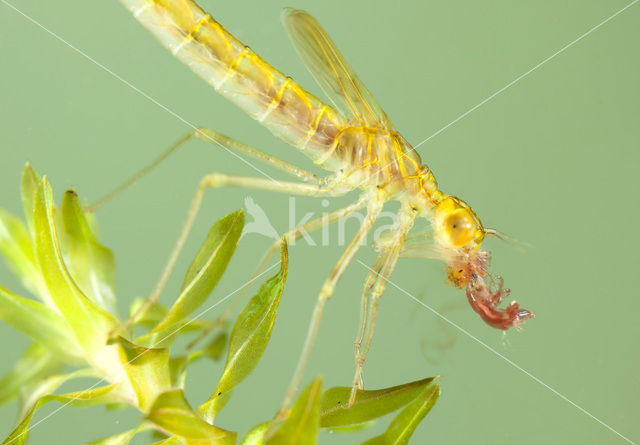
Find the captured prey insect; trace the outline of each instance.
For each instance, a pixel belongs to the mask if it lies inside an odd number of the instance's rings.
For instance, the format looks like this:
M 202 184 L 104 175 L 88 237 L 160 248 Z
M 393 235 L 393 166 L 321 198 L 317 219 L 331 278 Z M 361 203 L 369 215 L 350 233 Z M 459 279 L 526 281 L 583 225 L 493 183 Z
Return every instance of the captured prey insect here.
M 379 300 L 400 256 L 420 256 L 440 259 L 446 263 L 449 281 L 456 287 L 465 290 L 472 308 L 492 327 L 505 330 L 534 316 L 513 301 L 505 310 L 497 307 L 509 291 L 502 288 L 502 280 L 496 277 L 497 289 L 493 290 L 494 280 L 488 272 L 489 254 L 480 246 L 487 235 L 498 235 L 494 230 L 485 229 L 471 207 L 461 199 L 439 190 L 435 177 L 409 143 L 397 132 L 387 116 L 356 75 L 318 22 L 305 11 L 289 9 L 283 10 L 282 21 L 298 54 L 334 106 L 329 106 L 274 68 L 233 36 L 192 0 L 120 0 L 134 16 L 178 58 L 209 84 L 280 138 L 305 154 L 317 165 L 332 173 L 324 178 L 207 129 L 199 129 L 178 141 L 173 148 L 195 136 L 240 153 L 297 177 L 299 181 L 283 182 L 275 180 L 213 173 L 204 177 L 194 198 L 185 226 L 172 255 L 174 261 L 182 246 L 200 205 L 204 190 L 209 187 L 240 186 L 315 197 L 339 196 L 360 189 L 361 197 L 353 204 L 291 230 L 284 237 L 294 239 L 307 232 L 321 227 L 327 220 L 334 222 L 362 209 L 367 209 L 363 223 L 326 280 L 319 293 L 304 345 L 281 411 L 289 405 L 297 389 L 316 337 L 323 309 L 348 265 L 367 236 L 386 202 L 397 199 L 401 204 L 394 227 L 375 247 L 380 252 L 364 284 L 355 348 L 355 370 L 350 403 L 354 401 L 356 390 L 363 388 L 362 367 L 371 345 Z M 417 218 L 426 218 L 433 227 L 432 233 L 408 237 Z M 173 267 L 170 259 L 165 275 Z

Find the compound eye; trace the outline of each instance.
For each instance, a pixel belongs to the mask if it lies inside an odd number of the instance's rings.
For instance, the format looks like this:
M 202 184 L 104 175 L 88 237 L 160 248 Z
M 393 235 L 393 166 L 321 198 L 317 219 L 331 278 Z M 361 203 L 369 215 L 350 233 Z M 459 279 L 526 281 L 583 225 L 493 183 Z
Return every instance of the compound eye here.
M 459 247 L 463 246 L 470 242 L 474 237 L 477 228 L 474 220 L 466 209 L 456 209 L 444 218 L 443 224 L 450 242 L 455 246 Z

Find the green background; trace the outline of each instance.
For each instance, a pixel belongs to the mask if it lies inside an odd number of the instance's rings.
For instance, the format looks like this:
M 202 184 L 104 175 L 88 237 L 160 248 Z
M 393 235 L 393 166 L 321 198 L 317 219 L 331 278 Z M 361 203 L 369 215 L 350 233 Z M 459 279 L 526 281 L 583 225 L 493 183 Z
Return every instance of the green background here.
M 492 270 L 503 275 L 515 298 L 538 316 L 518 332 L 502 333 L 486 326 L 467 305 L 464 293 L 446 285 L 442 263 L 427 260 L 401 259 L 392 281 L 450 319 L 495 352 L 442 321 L 398 289 L 390 288 L 382 300 L 374 343 L 365 368 L 365 386 L 378 388 L 440 374 L 443 397 L 417 430 L 412 443 L 492 444 L 587 443 L 621 443 L 625 441 L 557 394 L 561 394 L 631 440 L 640 442 L 639 262 L 640 72 L 640 4 L 636 4 L 420 147 L 422 158 L 434 171 L 442 189 L 469 201 L 487 227 L 494 227 L 531 245 L 522 253 L 494 239 L 485 243 L 493 253 Z M 202 4 L 212 15 L 265 59 L 315 93 L 320 94 L 289 43 L 279 21 L 279 10 L 286 5 L 307 9 L 319 19 L 404 136 L 416 145 L 629 3 L 625 1 L 400 1 L 396 2 L 206 1 Z M 26 160 L 50 178 L 57 196 L 72 185 L 88 202 L 102 196 L 189 129 L 180 121 L 0 2 L 0 206 L 20 213 L 19 178 Z M 14 5 L 192 124 L 205 125 L 310 169 L 311 163 L 231 105 L 162 48 L 116 1 L 19 1 Z M 250 175 L 255 172 L 229 154 L 195 141 L 139 184 L 98 212 L 103 239 L 116 253 L 122 314 L 132 298 L 148 294 L 162 269 L 200 177 L 210 171 Z M 269 347 L 255 372 L 242 384 L 218 419 L 222 427 L 241 431 L 273 416 L 295 364 L 318 289 L 342 250 L 341 246 L 311 247 L 300 243 L 290 249 L 290 276 Z M 326 386 L 350 385 L 353 369 L 352 354 L 361 284 L 367 272 L 357 261 L 349 268 L 328 307 L 304 382 L 322 373 Z M 30 444 L 77 444 L 124 430 L 140 418 L 136 411 L 107 412 L 99 408 L 61 410 L 33 429 Z M 243 205 L 246 195 L 263 207 L 279 231 L 288 228 L 288 197 L 265 192 L 230 189 L 209 192 L 180 264 L 162 299 L 168 303 L 174 298 L 184 270 L 212 222 Z M 242 284 L 270 241 L 256 234 L 245 237 L 225 277 L 209 301 L 213 303 Z M 202 361 L 191 370 L 186 393 L 194 406 L 209 397 L 221 368 Z M 8 370 L 29 342 L 2 324 L 0 372 Z M 385 429 L 388 419 L 357 435 L 322 433 L 320 443 L 356 443 Z M 317 199 L 298 199 L 297 217 L 324 210 Z M 9 433 L 16 405 L 0 407 L 0 433 Z M 2 265 L 0 282 L 14 291 L 20 288 Z M 367 246 L 357 258 L 371 264 L 375 254 Z M 39 411 L 34 423 L 58 408 L 53 403 Z M 338 208 L 358 195 L 333 200 L 329 208 Z

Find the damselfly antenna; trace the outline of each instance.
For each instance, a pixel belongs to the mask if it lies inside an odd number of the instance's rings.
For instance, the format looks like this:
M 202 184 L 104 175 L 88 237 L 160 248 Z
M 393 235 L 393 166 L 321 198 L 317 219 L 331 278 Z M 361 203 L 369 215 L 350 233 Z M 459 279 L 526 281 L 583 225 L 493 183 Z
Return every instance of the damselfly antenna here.
M 530 244 L 500 232 L 495 229 L 490 228 L 485 230 L 485 235 L 493 237 L 498 239 L 504 242 L 511 247 L 520 252 L 523 253 L 525 252 L 527 248 L 533 247 Z

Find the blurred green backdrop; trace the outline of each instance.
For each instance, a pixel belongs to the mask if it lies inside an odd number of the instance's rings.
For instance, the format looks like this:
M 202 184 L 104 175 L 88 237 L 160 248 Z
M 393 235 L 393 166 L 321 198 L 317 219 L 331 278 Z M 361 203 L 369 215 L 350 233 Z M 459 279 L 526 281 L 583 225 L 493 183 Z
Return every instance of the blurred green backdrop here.
M 483 444 L 620 443 L 624 440 L 526 374 L 530 373 L 631 440 L 639 441 L 639 262 L 640 72 L 640 4 L 633 6 L 420 147 L 419 152 L 434 171 L 442 189 L 468 200 L 485 223 L 532 245 L 523 254 L 493 239 L 486 243 L 493 252 L 493 271 L 503 275 L 515 298 L 538 316 L 507 336 L 486 326 L 467 306 L 464 294 L 444 284 L 443 264 L 424 260 L 402 259 L 392 280 L 519 366 L 521 370 L 438 318 L 397 289 L 390 288 L 383 298 L 374 343 L 365 368 L 365 385 L 370 388 L 390 386 L 432 375 L 441 375 L 442 397 L 416 433 L 413 443 Z M 279 12 L 284 5 L 307 9 L 319 19 L 399 129 L 415 145 L 629 3 L 625 1 L 398 1 L 205 1 L 201 4 L 218 20 L 265 59 L 316 94 L 320 92 L 293 51 L 279 22 Z M 103 195 L 188 130 L 186 125 L 0 2 L 0 206 L 20 213 L 19 178 L 26 160 L 51 179 L 56 196 L 72 186 L 89 202 Z M 205 125 L 310 169 L 312 164 L 223 99 L 160 46 L 116 0 L 98 2 L 21 0 L 12 4 L 192 124 Z M 249 175 L 255 172 L 234 157 L 196 141 L 98 213 L 103 239 L 116 253 L 122 314 L 133 298 L 148 294 L 164 265 L 199 179 L 210 170 Z M 290 274 L 270 345 L 256 371 L 238 388 L 219 420 L 224 428 L 243 430 L 273 415 L 292 373 L 318 289 L 342 250 L 339 246 L 313 247 L 300 243 L 290 249 Z M 354 262 L 329 303 L 305 381 L 323 373 L 326 386 L 351 384 L 353 363 L 352 354 L 361 284 L 367 271 Z M 140 416 L 134 411 L 105 413 L 103 409 L 64 409 L 34 427 L 30 444 L 76 444 L 127 429 Z M 165 303 L 174 298 L 185 268 L 212 222 L 241 206 L 248 195 L 265 209 L 278 231 L 288 228 L 288 197 L 264 192 L 228 189 L 209 193 L 178 270 L 162 298 Z M 270 241 L 256 234 L 245 237 L 211 304 L 242 284 Z M 205 400 L 216 383 L 221 368 L 203 362 L 191 369 L 186 390 L 193 405 Z M 6 372 L 27 344 L 26 339 L 0 324 L 1 352 L 0 371 Z M 387 420 L 356 436 L 324 433 L 320 443 L 356 443 L 386 428 Z M 15 405 L 0 407 L 0 434 L 11 430 Z M 316 199 L 299 199 L 296 213 L 324 210 Z M 2 265 L 0 282 L 14 291 L 20 288 Z M 357 257 L 370 264 L 375 254 L 367 247 Z M 34 424 L 59 407 L 52 404 L 39 412 Z M 333 209 L 353 199 L 355 195 L 330 202 Z

